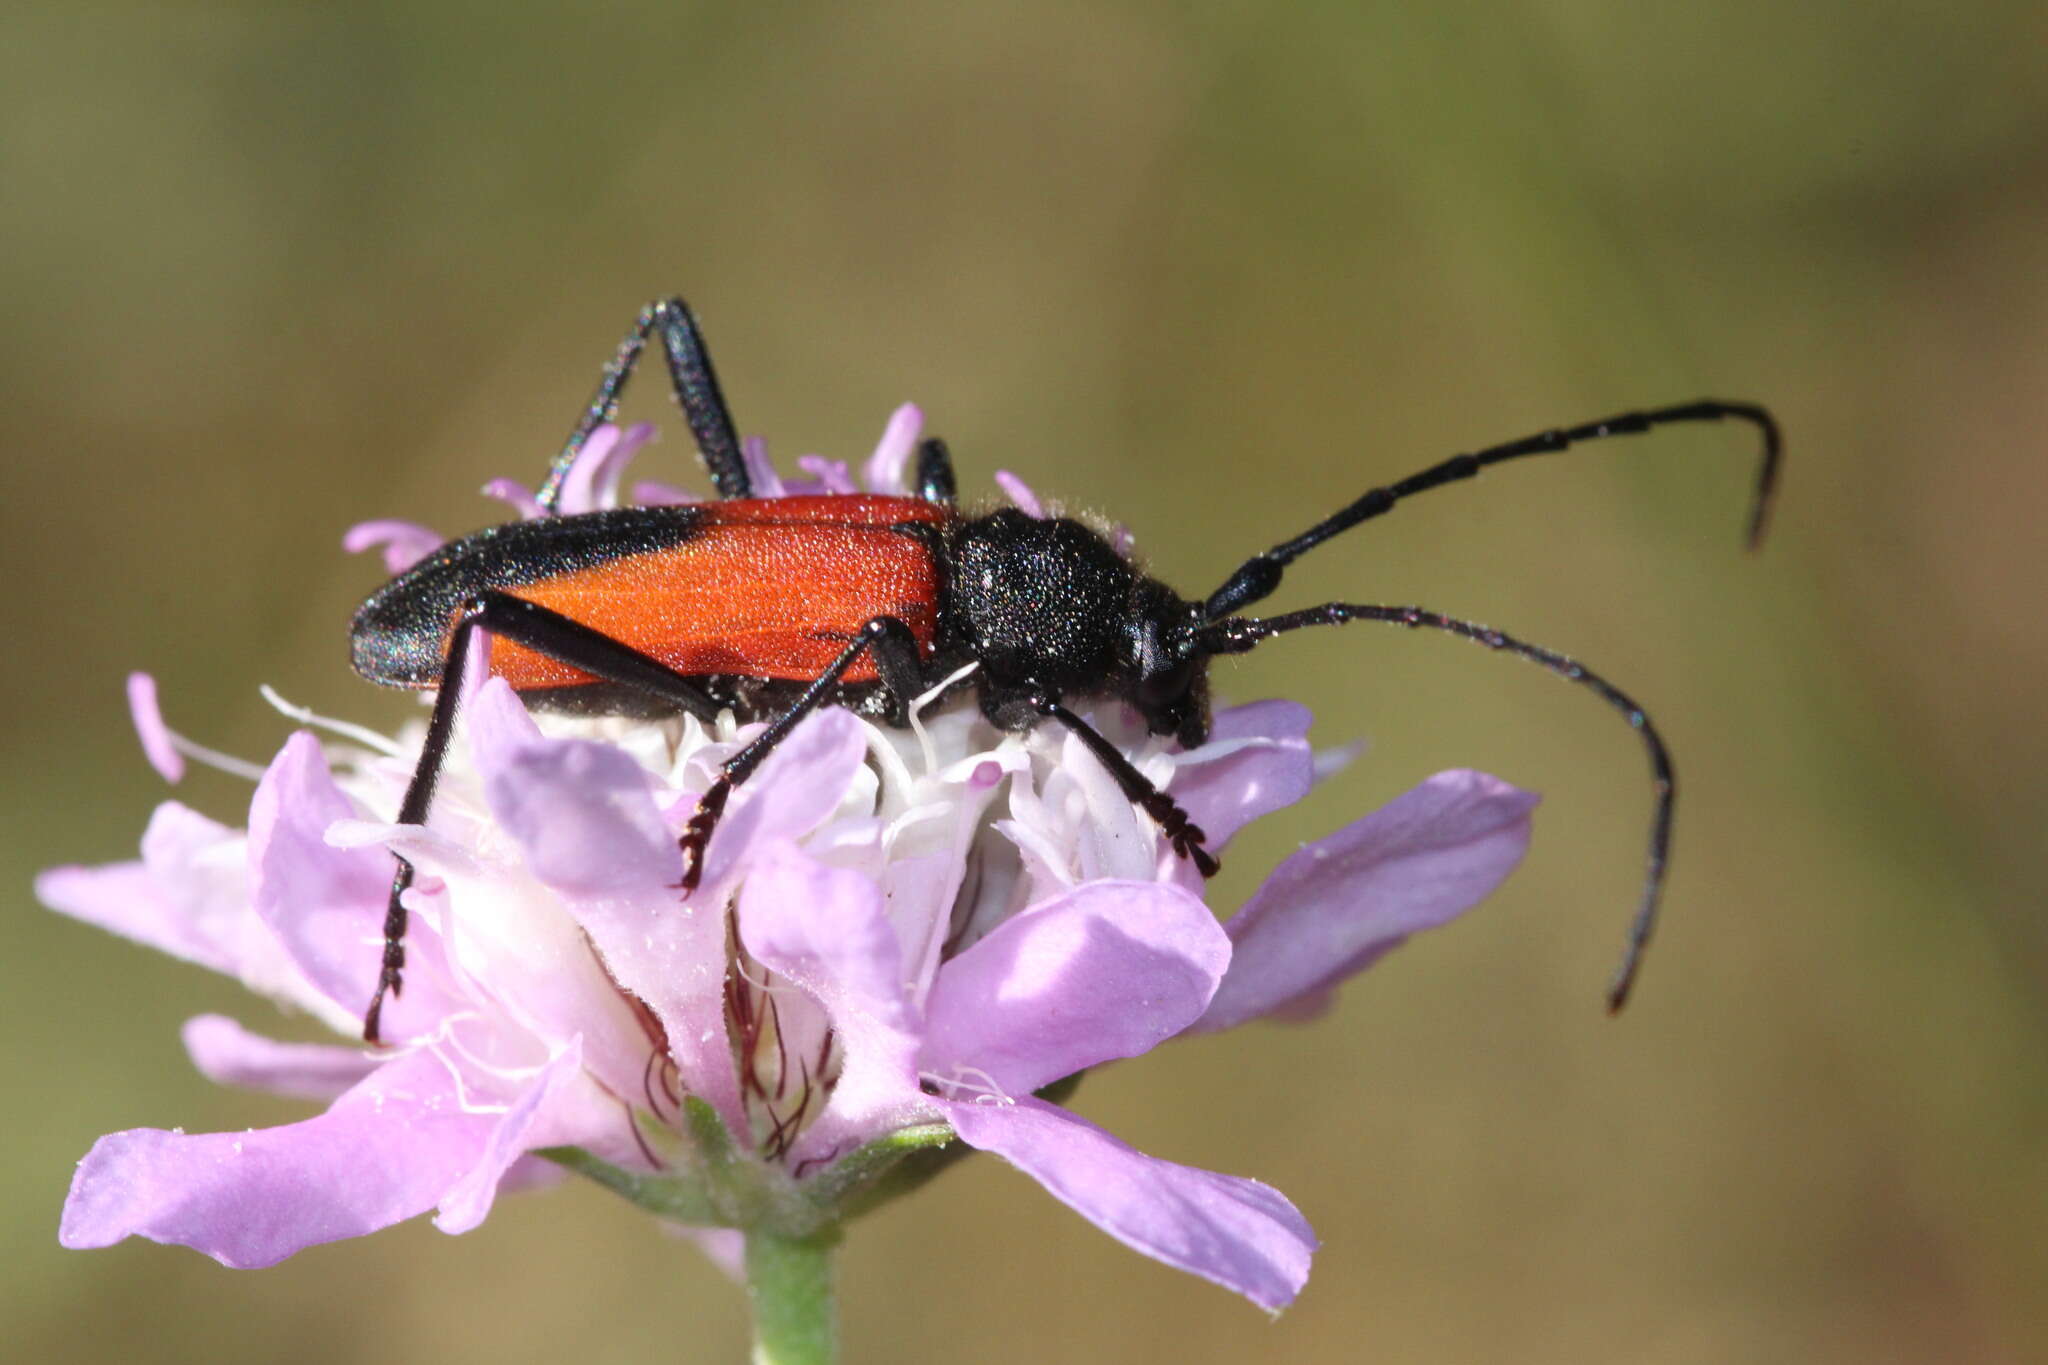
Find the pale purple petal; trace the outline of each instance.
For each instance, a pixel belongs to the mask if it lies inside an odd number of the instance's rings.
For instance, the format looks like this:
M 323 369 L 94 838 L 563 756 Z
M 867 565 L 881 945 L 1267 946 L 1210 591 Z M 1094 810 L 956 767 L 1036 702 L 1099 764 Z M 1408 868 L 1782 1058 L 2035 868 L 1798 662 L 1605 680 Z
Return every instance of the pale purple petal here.
M 260 780 L 250 811 L 249 861 L 253 907 L 304 976 L 339 1010 L 350 1016 L 367 1005 L 376 984 L 381 956 L 378 948 L 394 866 L 388 854 L 375 848 L 335 848 L 325 838 L 329 826 L 359 814 L 335 784 L 318 741 L 302 730 L 291 737 Z M 434 930 L 416 917 L 407 936 L 407 965 L 403 997 L 385 1004 L 385 1037 L 399 1039 L 424 1036 L 456 1005 L 448 994 L 446 963 Z
M 757 961 L 820 1003 L 838 1036 L 845 1059 L 826 1114 L 808 1132 L 798 1160 L 924 1117 L 930 1108 L 916 1080 L 917 1020 L 906 995 L 901 948 L 875 882 L 865 874 L 829 867 L 785 841 L 768 844 L 753 859 L 736 911 L 741 937 Z
M 481 868 L 469 843 L 431 826 L 345 818 L 328 825 L 324 840 L 332 847 L 345 850 L 374 847 L 412 861 L 419 876 L 414 884 L 421 885 L 428 876 L 475 875 Z
M 517 841 L 529 870 L 559 893 L 621 987 L 645 1002 L 661 1022 L 686 1085 L 735 1123 L 739 1114 L 723 1011 L 724 927 L 716 910 L 698 911 L 678 888 L 682 863 L 674 835 L 654 803 L 652 777 L 621 750 L 585 741 L 543 739 L 504 680 L 492 679 L 480 692 L 470 716 L 472 748 L 492 812 Z M 751 791 L 767 774 L 773 758 L 742 791 Z
M 609 421 L 593 427 L 575 454 L 560 483 L 555 504 L 557 515 L 573 515 L 596 510 L 595 475 L 619 443 L 620 429 Z
M 604 509 L 616 505 L 617 490 L 625 470 L 639 451 L 655 438 L 656 428 L 650 423 L 640 423 L 624 430 L 608 422 L 596 428 L 579 452 L 563 482 L 558 505 L 561 514 L 568 515 Z
M 696 1245 L 705 1256 L 737 1285 L 745 1286 L 747 1278 L 745 1267 L 745 1234 L 736 1229 L 671 1225 L 669 1229 L 676 1235 Z
M 658 429 L 653 423 L 641 422 L 625 429 L 602 468 L 593 474 L 594 505 L 607 509 L 618 504 L 618 491 L 627 469 L 639 453 L 658 438 Z
M 496 646 L 496 636 L 489 629 L 474 632 L 459 682 L 458 711 L 466 715 L 474 710 L 477 700 L 483 690 L 492 680 L 492 662 Z
M 46 869 L 35 876 L 34 895 L 48 908 L 184 959 L 222 971 L 230 971 L 233 953 L 180 913 L 174 897 L 159 886 L 150 869 L 138 860 L 92 867 L 72 865 Z M 174 803 L 166 803 L 158 809 L 185 809 Z
M 524 485 L 512 479 L 501 477 L 492 479 L 484 485 L 481 491 L 485 496 L 507 503 L 522 520 L 538 519 L 547 515 L 533 492 Z
M 1021 1095 L 1100 1062 L 1140 1055 L 1193 1023 L 1207 1004 L 1230 961 L 1230 942 L 1208 909 L 1191 894 L 1162 883 L 1095 882 L 1012 917 L 941 968 L 927 1002 L 928 1034 L 920 1065 L 940 1077 L 976 1071 L 1010 1095 Z
M 787 496 L 787 491 L 769 456 L 766 439 L 756 436 L 748 436 L 741 439 L 742 462 L 752 487 L 752 496 L 759 498 L 773 498 Z
M 377 826 L 364 822 L 340 822 L 329 829 L 329 842 L 353 844 L 380 837 L 415 864 L 422 876 L 439 878 L 444 899 L 432 908 L 447 926 L 443 947 L 473 997 L 492 1000 L 519 1031 L 556 1047 L 581 1034 L 584 1065 L 619 1094 L 637 1094 L 644 1084 L 649 1042 L 636 1015 L 607 976 L 574 912 L 578 900 L 541 882 L 516 860 L 502 855 L 478 857 L 469 845 L 420 826 Z M 479 773 L 502 771 L 521 746 L 546 744 L 501 680 L 491 681 L 471 708 L 470 739 L 480 754 Z M 678 896 L 669 883 L 674 864 L 636 891 L 650 913 L 673 906 Z M 658 845 L 673 846 L 663 830 Z
M 1374 962 L 1416 932 L 1446 923 L 1490 893 L 1521 860 L 1530 836 L 1530 813 L 1540 798 L 1483 773 L 1459 770 L 1438 774 L 1380 810 L 1287 858 L 1226 927 L 1236 948 L 1229 972 L 1194 1033 L 1225 1029 L 1321 993 Z
M 37 897 L 53 909 L 213 970 L 235 974 L 256 948 L 250 940 L 266 941 L 273 959 L 281 956 L 270 933 L 249 911 L 245 891 L 245 836 L 177 802 L 164 802 L 154 811 L 142 841 L 143 860 L 97 867 L 57 867 L 39 874 L 35 883 Z
M 181 780 L 185 770 L 183 757 L 178 752 L 159 708 L 156 684 L 151 675 L 138 671 L 127 676 L 126 689 L 132 722 L 148 763 L 169 783 L 175 785 Z
M 905 471 L 922 430 L 923 414 L 916 404 L 904 403 L 892 414 L 876 447 L 863 467 L 863 483 L 871 492 L 898 495 L 908 492 Z
M 724 1010 L 725 917 L 716 903 L 701 908 L 683 900 L 679 890 L 652 887 L 634 896 L 568 900 L 567 908 L 587 934 L 617 985 L 644 1004 L 660 1022 L 685 1087 L 714 1106 L 733 1131 L 741 1131 L 742 1118 Z
M 569 1179 L 569 1172 L 552 1161 L 529 1153 L 516 1159 L 500 1179 L 495 1194 L 500 1195 L 550 1188 Z M 635 1161 L 645 1160 L 630 1138 L 624 1110 L 616 1099 L 609 1104 L 615 1128 L 622 1141 L 608 1146 L 588 1146 L 585 1150 L 613 1165 L 631 1167 Z
M 821 493 L 837 495 L 855 494 L 858 490 L 852 479 L 846 461 L 829 460 L 821 456 L 813 454 L 799 456 L 796 462 L 797 466 L 811 476 Z
M 1046 514 L 1043 505 L 1035 493 L 1019 476 L 1008 470 L 997 470 L 993 477 L 995 482 L 1018 508 L 1030 517 L 1042 519 Z
M 518 869 L 494 860 L 471 871 L 441 870 L 447 897 L 441 912 L 449 928 L 445 941 L 452 962 L 478 1002 L 497 1006 L 491 1017 L 492 1040 L 477 1040 L 475 1049 L 507 1066 L 532 1065 L 535 1044 L 555 1050 L 580 1036 L 583 1067 L 618 1096 L 639 1096 L 648 1082 L 649 1057 L 656 1049 L 641 1018 L 607 973 L 577 912 L 582 902 L 559 895 Z M 643 916 L 673 914 L 677 894 L 665 885 L 625 901 Z
M 585 1144 L 592 1133 L 604 1128 L 620 1128 L 629 1121 L 616 1100 L 606 1098 L 583 1071 L 580 1041 L 574 1039 L 542 1068 L 498 1117 L 474 1165 L 439 1198 L 435 1226 L 447 1234 L 461 1234 L 482 1224 L 507 1173 L 525 1153 L 538 1147 Z
M 720 1108 L 734 1094 L 722 1010 L 723 924 L 718 913 L 696 913 L 678 888 L 682 863 L 674 836 L 654 803 L 651 776 L 622 751 L 598 743 L 543 738 L 503 679 L 487 682 L 469 713 L 472 750 L 492 812 L 517 845 L 528 871 L 561 898 L 557 905 L 538 904 L 513 881 L 492 877 L 472 889 L 482 904 L 496 904 L 499 921 L 466 925 L 458 935 L 458 949 L 510 1010 L 542 1036 L 564 1041 L 572 1029 L 584 1034 L 587 1063 L 615 1087 L 637 1095 L 648 1045 L 580 938 L 586 933 L 614 979 L 656 1013 L 688 1082 Z
M 538 738 L 519 700 L 502 679 L 493 679 L 482 688 L 471 712 L 472 749 L 492 814 L 518 844 L 531 874 L 560 892 L 580 898 L 625 894 L 655 886 L 673 886 L 681 877 L 681 855 L 656 803 L 650 774 L 619 748 L 598 742 Z
M 954 1129 L 967 1144 L 1003 1156 L 1092 1223 L 1134 1250 L 1233 1290 L 1275 1313 L 1292 1301 L 1305 1282 L 1317 1240 L 1300 1212 L 1279 1192 L 1261 1183 L 1150 1158 L 1082 1119 L 1036 1099 L 1024 1098 L 1012 1104 L 949 1103 L 945 1107 Z
M 59 1241 L 69 1248 L 100 1247 L 134 1236 L 192 1247 L 233 1268 L 273 1265 L 305 1247 L 369 1233 L 427 1211 L 477 1161 L 498 1121 L 495 1115 L 466 1112 L 442 1063 L 425 1052 L 413 1052 L 385 1064 L 318 1117 L 279 1128 L 203 1136 L 137 1128 L 102 1138 L 79 1165 L 64 1212 Z
M 308 980 L 276 936 L 250 907 L 247 838 L 173 801 L 158 807 L 144 836 L 141 861 L 95 868 L 67 867 L 48 870 L 36 879 L 36 894 L 51 908 L 236 978 L 252 990 L 310 1011 L 336 1027 L 350 1028 L 351 1013 L 340 1008 Z
M 238 1022 L 220 1015 L 200 1015 L 186 1021 L 181 1038 L 197 1070 L 216 1083 L 322 1102 L 332 1102 L 375 1070 L 384 1061 L 357 1047 L 281 1042 L 248 1032 Z
M 381 546 L 386 571 L 394 575 L 402 573 L 429 555 L 443 543 L 443 538 L 430 528 L 413 522 L 391 519 L 380 519 L 358 523 L 345 532 L 342 543 L 345 552 L 353 554 Z
M 1311 719 L 1308 709 L 1290 701 L 1268 700 L 1222 710 L 1216 714 L 1209 742 L 1176 762 L 1170 793 L 1204 832 L 1210 848 L 1219 850 L 1237 832 L 1258 817 L 1293 804 L 1307 795 L 1315 780 L 1314 758 L 1306 738 Z
M 855 1026 L 868 1019 L 899 1030 L 912 1022 L 904 989 L 900 944 L 884 911 L 880 891 L 871 877 L 818 862 L 787 841 L 775 841 L 757 851 L 739 897 L 738 923 L 742 940 L 758 961 L 827 1005 Z
M 328 829 L 328 841 L 343 848 L 377 843 L 404 857 L 420 872 L 420 884 L 407 901 L 440 928 L 440 946 L 454 978 L 477 1005 L 492 1005 L 492 1041 L 465 1029 L 465 1046 L 503 1066 L 531 1066 L 537 1046 L 554 1049 L 582 1035 L 585 1066 L 617 1095 L 636 1095 L 647 1082 L 647 1033 L 594 954 L 586 930 L 570 912 L 576 906 L 503 855 L 476 855 L 469 845 L 420 825 L 376 825 L 370 821 L 341 821 Z M 672 906 L 674 889 L 659 885 L 650 897 L 657 910 Z
M 651 506 L 692 504 L 702 500 L 699 495 L 675 485 L 664 482 L 643 480 L 635 483 L 632 490 L 633 501 L 637 504 Z
M 706 850 L 704 879 L 698 897 L 738 879 L 756 847 L 762 839 L 799 838 L 812 832 L 839 808 L 866 758 L 865 728 L 856 716 L 840 707 L 816 711 L 776 747 L 757 772 L 736 791 Z

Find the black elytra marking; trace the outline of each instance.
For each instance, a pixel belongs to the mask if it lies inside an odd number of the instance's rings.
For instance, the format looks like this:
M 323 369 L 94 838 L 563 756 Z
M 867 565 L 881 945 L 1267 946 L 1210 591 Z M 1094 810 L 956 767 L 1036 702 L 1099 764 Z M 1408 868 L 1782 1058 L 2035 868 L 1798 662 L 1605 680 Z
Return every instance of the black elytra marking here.
M 546 517 L 489 527 L 443 545 L 372 595 L 357 611 L 350 630 L 355 671 L 375 683 L 416 688 L 439 686 L 447 661 L 444 651 L 451 621 L 464 606 L 488 592 L 509 590 L 635 556 L 672 548 L 691 539 L 709 519 L 706 508 L 695 505 L 620 508 L 568 517 Z

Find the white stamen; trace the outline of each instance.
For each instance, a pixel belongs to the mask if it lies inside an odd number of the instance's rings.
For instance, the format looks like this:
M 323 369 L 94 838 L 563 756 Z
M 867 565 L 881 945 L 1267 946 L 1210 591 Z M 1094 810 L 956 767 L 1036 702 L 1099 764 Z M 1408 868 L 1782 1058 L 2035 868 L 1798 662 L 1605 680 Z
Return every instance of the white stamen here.
M 455 1033 L 456 1024 L 482 1019 L 477 1011 L 465 1011 L 445 1018 L 422 1046 L 448 1074 L 453 1085 L 458 1105 L 462 1112 L 476 1114 L 501 1114 L 509 1111 L 510 1105 L 503 1102 L 486 1102 L 473 1098 L 464 1069 L 453 1058 L 458 1057 L 476 1071 L 516 1081 L 537 1076 L 543 1067 L 515 1068 L 489 1064 L 461 1044 Z
M 266 770 L 263 766 L 202 746 L 171 730 L 169 734 L 175 747 L 187 758 L 230 775 L 254 782 L 260 781 Z
M 308 708 L 291 703 L 267 684 L 261 684 L 259 691 L 264 700 L 282 715 L 300 724 L 315 727 L 352 740 L 374 751 L 390 757 L 412 757 L 411 753 L 391 739 L 359 725 L 318 714 Z
M 733 962 L 730 967 L 747 985 L 764 995 L 771 997 L 781 996 L 800 1000 L 807 997 L 802 989 L 793 983 L 774 984 L 769 981 L 765 975 L 770 970 L 762 966 L 764 976 L 758 980 L 746 970 L 751 958 L 742 958 Z M 761 966 L 756 962 L 753 966 Z
M 952 1099 L 964 1094 L 972 1096 L 975 1103 L 1009 1106 L 1015 1103 L 989 1073 L 977 1067 L 962 1065 L 955 1067 L 951 1075 L 919 1071 L 919 1079 L 947 1092 L 945 1098 Z
M 954 685 L 972 674 L 978 667 L 978 662 L 972 660 L 911 701 L 907 711 L 907 719 L 924 755 L 927 776 L 935 776 L 939 770 L 935 747 L 929 733 L 922 723 L 921 712 Z
M 252 782 L 260 782 L 266 771 L 265 767 L 199 744 L 165 725 L 162 732 L 175 750 L 184 757 L 232 776 Z
M 912 807 L 888 823 L 883 830 L 882 842 L 885 853 L 892 849 L 904 831 L 915 826 L 944 815 L 955 807 L 952 801 L 935 801 Z

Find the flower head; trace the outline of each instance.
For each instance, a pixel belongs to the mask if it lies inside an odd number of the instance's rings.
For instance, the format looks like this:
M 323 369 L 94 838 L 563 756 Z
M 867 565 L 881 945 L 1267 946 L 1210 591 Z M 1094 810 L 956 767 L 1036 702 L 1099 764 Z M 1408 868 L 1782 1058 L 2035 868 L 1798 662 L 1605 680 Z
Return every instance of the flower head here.
M 551 1174 L 541 1152 L 685 1223 L 742 1227 L 767 1220 L 795 1234 L 842 1220 L 952 1142 L 1001 1155 L 1115 1238 L 1277 1310 L 1303 1284 L 1315 1238 L 1295 1206 L 1264 1184 L 1146 1157 L 1044 1096 L 1062 1080 L 1180 1036 L 1303 1011 L 1414 932 L 1447 921 L 1492 890 L 1522 855 L 1534 798 L 1484 774 L 1450 771 L 1287 859 L 1225 924 L 1201 901 L 1201 880 L 1079 741 L 1058 728 L 1004 734 L 969 707 L 923 707 L 901 731 L 828 709 L 803 722 L 734 797 L 706 852 L 701 885 L 684 897 L 677 837 L 723 762 L 758 726 L 531 717 L 499 679 L 476 690 L 428 827 L 391 824 L 421 738 L 296 732 L 259 777 L 244 831 L 169 801 L 151 819 L 139 862 L 46 872 L 37 891 L 50 906 L 221 971 L 352 1036 L 377 976 L 377 938 L 395 852 L 418 869 L 405 991 L 384 1014 L 389 1050 L 273 1042 L 214 1015 L 187 1024 L 187 1050 L 208 1077 L 329 1103 L 320 1115 L 270 1131 L 202 1136 L 143 1128 L 103 1138 L 80 1165 L 62 1223 L 67 1246 L 100 1246 L 134 1235 L 192 1246 L 231 1266 L 265 1266 L 309 1245 L 365 1233 L 430 1210 L 450 1233 L 481 1223 L 499 1190 Z M 1111 704 L 1087 716 L 1221 846 L 1248 822 L 1300 799 L 1318 772 L 1301 706 L 1269 701 L 1220 711 L 1207 744 L 1181 753 Z M 564 512 L 610 506 L 646 429 L 599 429 L 565 484 Z M 786 481 L 748 444 L 757 488 L 773 493 L 852 491 L 848 467 L 809 456 Z M 921 418 L 906 406 L 861 472 L 871 491 L 897 492 Z M 385 521 L 351 531 L 350 548 L 381 546 L 394 571 L 433 550 L 426 529 Z M 180 742 L 156 718 L 153 686 L 130 688 L 146 747 L 168 777 Z M 489 491 L 538 516 L 527 491 L 501 481 Z M 642 484 L 642 502 L 688 496 Z

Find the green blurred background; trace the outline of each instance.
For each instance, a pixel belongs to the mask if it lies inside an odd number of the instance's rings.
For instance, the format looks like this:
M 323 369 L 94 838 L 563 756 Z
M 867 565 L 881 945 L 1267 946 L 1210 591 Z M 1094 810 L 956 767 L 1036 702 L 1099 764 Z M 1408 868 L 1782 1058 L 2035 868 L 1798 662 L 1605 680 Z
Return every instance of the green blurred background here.
M 981 497 L 996 467 L 1130 523 L 1156 570 L 1191 593 L 1364 487 L 1469 446 L 1638 404 L 1716 393 L 1770 401 L 1792 438 L 1776 537 L 1758 558 L 1737 548 L 1753 445 L 1741 429 L 1690 429 L 1501 472 L 1422 501 L 1302 563 L 1281 600 L 1421 601 L 1578 653 L 1646 700 L 1686 779 L 1666 927 L 1630 1014 L 1610 1023 L 1598 1002 L 1635 891 L 1647 797 L 1638 749 L 1611 713 L 1535 670 L 1440 639 L 1363 627 L 1279 646 L 1221 673 L 1228 694 L 1307 699 L 1326 742 L 1369 737 L 1364 762 L 1236 847 L 1217 902 L 1233 906 L 1282 853 L 1446 766 L 1479 765 L 1548 794 L 1528 866 L 1480 914 L 1394 957 L 1313 1029 L 1250 1028 L 1095 1075 L 1076 1106 L 1149 1152 L 1266 1179 L 1294 1196 L 1326 1241 L 1305 1296 L 1275 1325 L 1234 1297 L 1127 1253 L 993 1160 L 973 1163 L 856 1229 L 843 1262 L 849 1360 L 2012 1361 L 2048 1359 L 2048 1018 L 2043 1009 L 2048 533 L 2048 11 L 2029 3 L 1350 5 L 499 5 L 13 5 L 0 46 L 6 640 L 4 1044 L 8 1122 L 0 1338 L 19 1361 L 740 1360 L 743 1300 L 691 1251 L 593 1188 L 508 1199 L 481 1232 L 450 1240 L 421 1223 L 247 1274 L 149 1243 L 67 1254 L 53 1240 L 70 1164 L 105 1130 L 273 1124 L 301 1109 L 206 1086 L 182 1058 L 176 1025 L 207 1008 L 290 1031 L 229 984 L 41 912 L 26 890 L 38 865 L 129 857 L 160 788 L 127 732 L 121 675 L 153 669 L 175 725 L 226 750 L 265 758 L 287 730 L 254 687 L 388 727 L 408 709 L 347 672 L 343 627 L 380 570 L 337 549 L 343 527 L 382 514 L 464 531 L 496 516 L 473 491 L 492 474 L 534 479 L 639 303 L 681 289 L 705 316 L 740 423 L 790 453 L 864 454 L 897 401 L 921 401 Z M 203 773 L 180 796 L 239 822 L 248 789 Z M 644 472 L 688 465 L 676 424 Z M 628 412 L 667 416 L 654 382 Z

